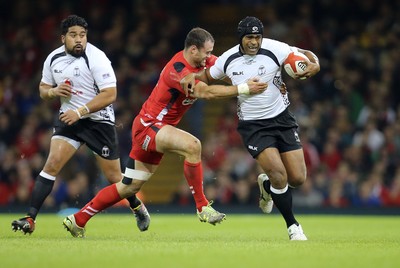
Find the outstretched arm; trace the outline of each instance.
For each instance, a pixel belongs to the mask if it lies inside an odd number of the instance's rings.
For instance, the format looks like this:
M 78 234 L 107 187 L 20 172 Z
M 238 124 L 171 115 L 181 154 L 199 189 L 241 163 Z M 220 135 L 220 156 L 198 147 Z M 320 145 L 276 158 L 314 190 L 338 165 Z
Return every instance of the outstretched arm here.
M 193 89 L 195 85 L 195 80 L 199 80 L 203 82 L 208 85 L 213 84 L 217 84 L 222 85 L 220 84 L 227 85 L 231 85 L 232 83 L 230 79 L 226 75 L 223 79 L 217 80 L 212 78 L 209 73 L 209 69 L 205 69 L 197 73 L 191 73 L 187 75 L 182 79 L 181 78 L 180 83 L 182 87 L 185 92 L 186 96 L 189 96 L 189 94 L 193 93 Z
M 268 84 L 264 82 L 259 82 L 258 79 L 252 79 L 245 83 L 236 86 L 214 85 L 208 85 L 201 81 L 196 84 L 192 89 L 192 93 L 190 93 L 191 98 L 192 97 L 204 99 L 215 99 L 222 98 L 233 97 L 237 96 L 241 94 L 246 95 L 250 95 L 259 94 L 263 92 L 267 89 Z

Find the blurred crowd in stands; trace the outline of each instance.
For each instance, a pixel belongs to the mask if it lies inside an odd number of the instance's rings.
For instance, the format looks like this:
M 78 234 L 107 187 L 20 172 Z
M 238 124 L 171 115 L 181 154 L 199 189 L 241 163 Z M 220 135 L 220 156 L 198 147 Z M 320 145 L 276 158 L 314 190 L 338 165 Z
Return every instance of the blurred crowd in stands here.
M 308 179 L 302 187 L 294 190 L 294 205 L 300 207 L 400 207 L 400 95 L 397 88 L 400 84 L 400 1 L 372 0 L 329 0 L 315 1 L 300 0 L 293 4 L 290 0 L 272 1 L 222 1 L 204 1 L 202 5 L 245 5 L 256 10 L 263 9 L 264 36 L 280 40 L 299 47 L 312 50 L 319 56 L 321 67 L 319 75 L 304 81 L 297 81 L 285 76 L 292 111 L 297 117 L 308 170 Z M 86 18 L 89 24 L 88 40 L 106 52 L 112 62 L 118 79 L 118 99 L 114 105 L 121 148 L 121 162 L 124 163 L 129 153 L 131 121 L 152 89 L 162 68 L 172 55 L 183 48 L 184 37 L 189 29 L 196 26 L 207 27 L 196 16 L 197 2 L 159 1 L 155 0 L 139 1 L 82 0 L 65 2 L 17 0 L 10 2 L 0 0 L 0 206 L 27 205 L 34 179 L 42 167 L 47 156 L 52 124 L 58 112 L 58 102 L 44 102 L 39 98 L 38 89 L 43 61 L 50 51 L 61 45 L 59 27 L 60 21 L 69 14 L 77 14 Z M 260 171 L 244 147 L 236 130 L 236 99 L 224 101 L 224 113 L 220 115 L 214 131 L 202 134 L 205 175 L 204 187 L 207 197 L 217 203 L 231 205 L 257 205 L 259 191 L 256 179 Z M 82 206 L 107 182 L 101 179 L 92 155 L 84 146 L 64 169 L 57 180 L 51 197 L 46 200 L 46 207 Z M 184 206 L 194 201 L 184 180 L 170 202 Z M 233 32 L 237 24 L 233 24 L 228 32 Z M 195 134 L 202 131 L 194 129 Z

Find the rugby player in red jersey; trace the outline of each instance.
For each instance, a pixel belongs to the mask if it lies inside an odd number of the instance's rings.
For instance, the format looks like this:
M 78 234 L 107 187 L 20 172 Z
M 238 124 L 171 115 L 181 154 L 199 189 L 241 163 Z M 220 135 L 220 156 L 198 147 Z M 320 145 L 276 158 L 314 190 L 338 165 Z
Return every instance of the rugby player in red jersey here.
M 215 210 L 205 196 L 203 190 L 203 173 L 201 159 L 201 142 L 193 135 L 176 127 L 185 113 L 198 98 L 208 99 L 238 96 L 240 94 L 258 94 L 266 90 L 267 83 L 261 83 L 255 78 L 236 86 L 213 85 L 209 86 L 198 80 L 194 91 L 189 94 L 183 90 L 180 81 L 187 75 L 198 72 L 213 65 L 216 59 L 212 53 L 214 45 L 214 39 L 209 32 L 201 28 L 194 28 L 186 35 L 184 49 L 176 54 L 167 64 L 162 71 L 158 82 L 151 94 L 142 107 L 140 112 L 133 121 L 132 130 L 132 146 L 123 179 L 119 182 L 104 188 L 87 204 L 78 212 L 65 218 L 63 224 L 74 237 L 84 237 L 86 224 L 91 217 L 127 197 L 134 196 L 157 169 L 164 153 L 169 152 L 176 153 L 184 157 L 184 174 L 193 195 L 200 221 L 215 225 L 225 219 L 225 214 Z M 147 230 L 148 226 L 141 231 Z

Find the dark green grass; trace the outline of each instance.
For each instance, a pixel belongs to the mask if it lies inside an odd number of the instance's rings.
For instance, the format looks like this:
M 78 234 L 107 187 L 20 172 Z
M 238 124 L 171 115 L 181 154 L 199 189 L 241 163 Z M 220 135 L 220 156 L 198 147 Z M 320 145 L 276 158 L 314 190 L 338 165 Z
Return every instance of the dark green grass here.
M 29 267 L 73 267 L 77 268 L 100 267 L 129 267 L 148 268 L 186 267 L 190 268 L 201 267 L 268 267 L 272 268 L 285 267 L 379 267 L 400 267 L 400 216 L 325 216 L 299 215 L 298 218 L 310 241 L 289 241 L 283 219 L 277 215 L 229 215 L 227 220 L 222 224 L 215 226 L 199 222 L 195 215 L 167 215 L 154 213 L 149 231 L 141 233 L 137 229 L 132 214 L 99 214 L 87 224 L 87 239 L 75 239 L 61 226 L 62 218 L 52 214 L 39 214 L 36 230 L 31 236 L 12 232 L 10 222 L 21 215 L 4 214 L 0 215 L 0 267 L 4 268 Z

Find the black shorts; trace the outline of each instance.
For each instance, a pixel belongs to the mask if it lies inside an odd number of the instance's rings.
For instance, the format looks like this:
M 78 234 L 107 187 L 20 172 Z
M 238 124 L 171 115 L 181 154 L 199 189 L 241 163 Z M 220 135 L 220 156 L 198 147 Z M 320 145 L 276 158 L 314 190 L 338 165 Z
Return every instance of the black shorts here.
M 299 136 L 297 132 L 298 125 L 293 114 L 286 110 L 274 118 L 259 120 L 253 120 L 239 121 L 237 129 L 241 136 L 244 144 L 251 155 L 255 158 L 264 150 L 267 148 L 273 147 L 278 149 L 280 153 L 295 150 L 302 148 Z
M 119 145 L 118 138 L 115 126 L 105 123 L 101 123 L 93 121 L 86 119 L 81 119 L 76 123 L 70 126 L 64 123 L 59 120 L 57 120 L 54 126 L 54 131 L 53 136 L 57 135 L 69 138 L 79 142 L 84 143 L 94 152 L 105 159 L 112 160 L 118 159 L 120 154 L 119 149 Z

